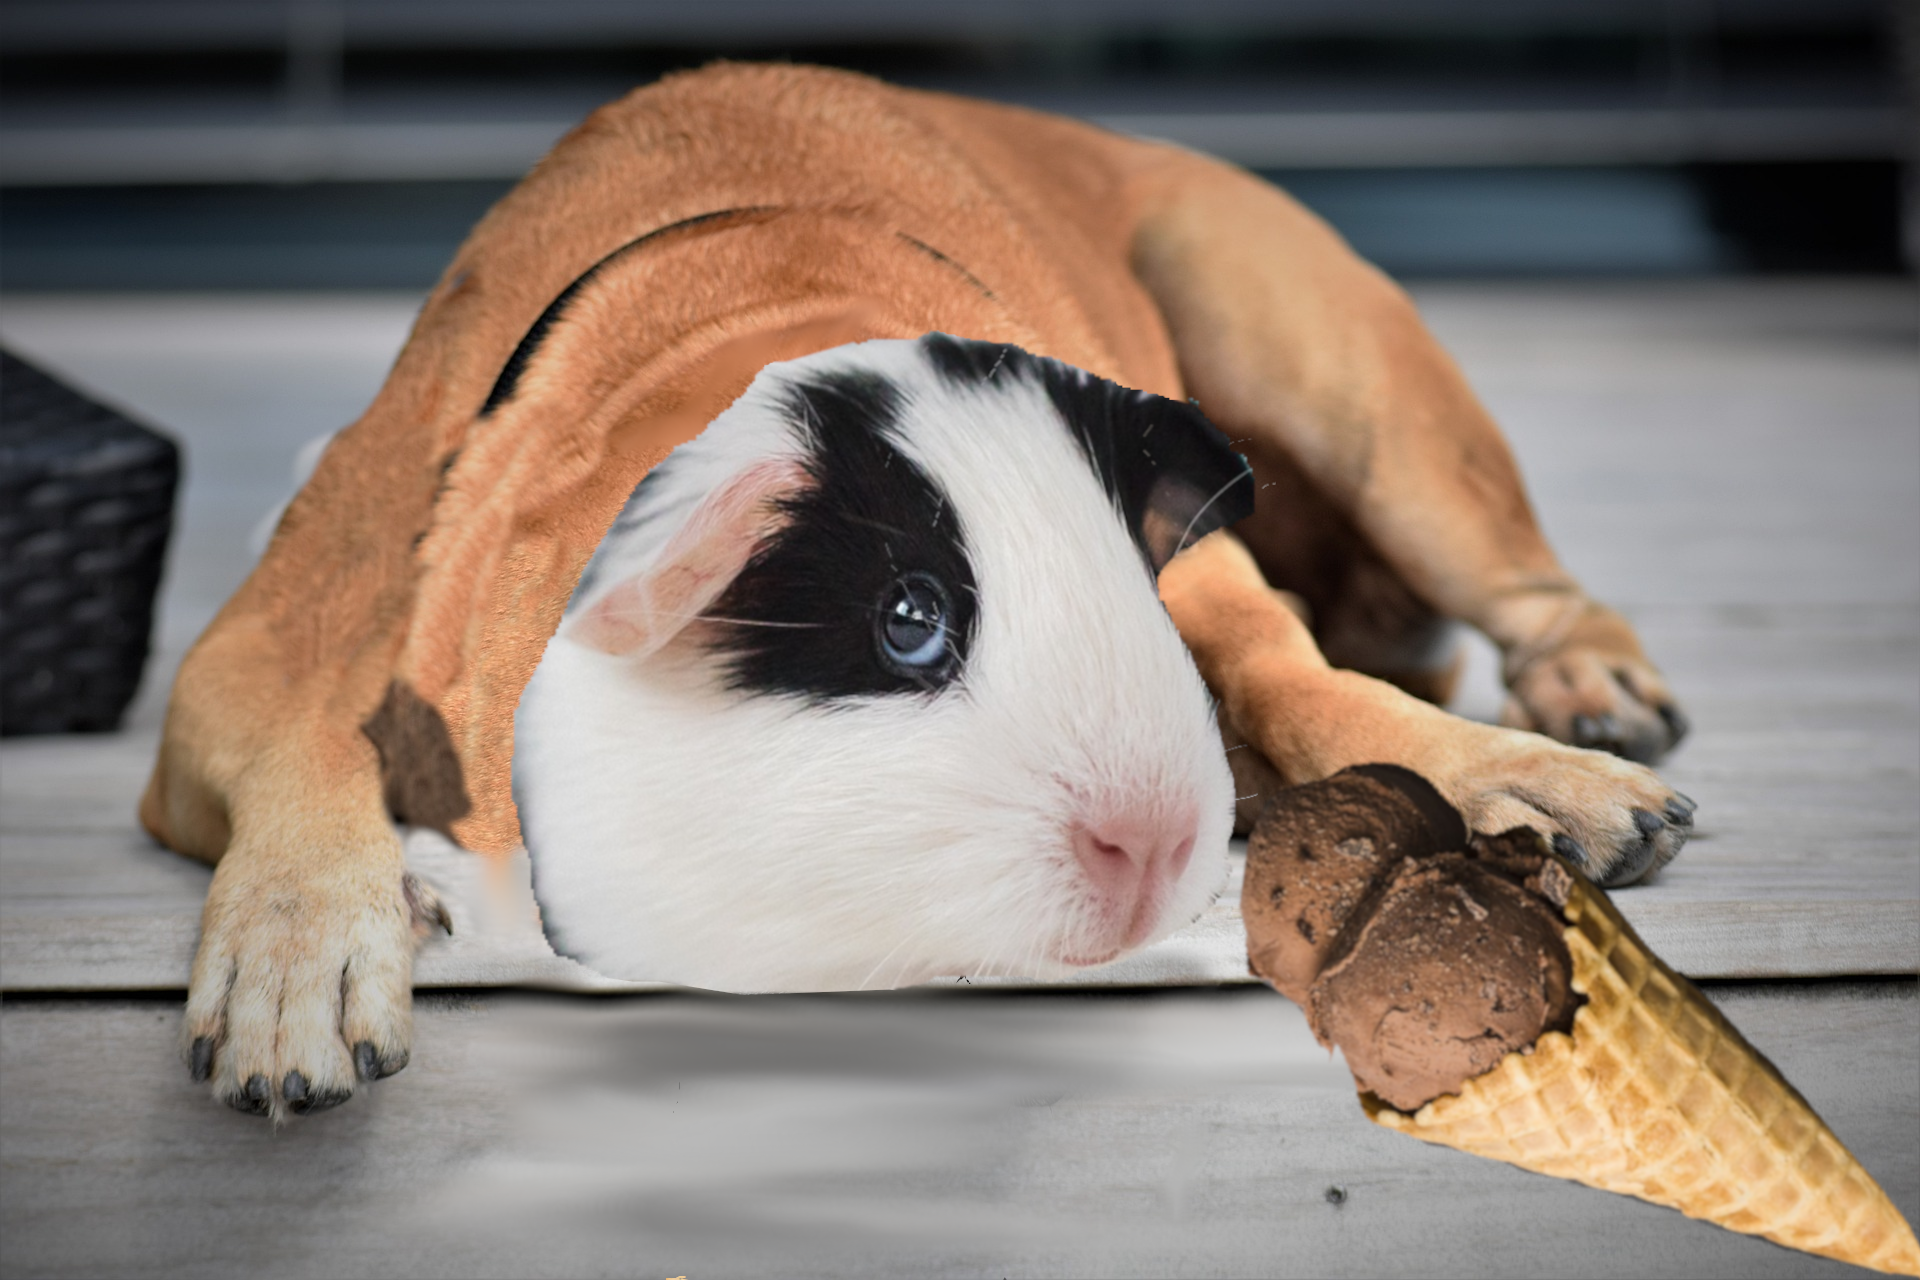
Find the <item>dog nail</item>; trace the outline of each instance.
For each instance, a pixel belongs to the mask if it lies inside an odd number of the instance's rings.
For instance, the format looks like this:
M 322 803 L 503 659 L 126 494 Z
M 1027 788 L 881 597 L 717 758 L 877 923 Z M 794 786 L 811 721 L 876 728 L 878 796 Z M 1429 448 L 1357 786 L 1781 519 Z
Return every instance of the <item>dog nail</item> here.
M 1691 826 L 1693 821 L 1694 806 L 1689 802 L 1683 805 L 1679 798 L 1668 801 L 1664 808 L 1664 813 L 1667 821 L 1675 826 L 1686 827 Z
M 357 1073 L 362 1080 L 374 1081 L 390 1076 L 405 1068 L 410 1060 L 409 1054 L 403 1050 L 393 1056 L 381 1056 L 370 1041 L 362 1041 L 355 1047 L 354 1058 Z
M 283 1080 L 282 1089 L 282 1097 L 290 1103 L 298 1103 L 307 1096 L 307 1083 L 305 1078 L 298 1070 L 289 1072 Z
M 255 1074 L 247 1080 L 243 1093 L 228 1098 L 229 1105 L 245 1114 L 264 1115 L 269 1113 L 271 1106 L 271 1089 L 265 1075 Z
M 193 1041 L 190 1052 L 190 1077 L 195 1082 L 204 1082 L 210 1077 L 213 1054 L 213 1043 L 210 1037 L 201 1036 Z
M 1603 888 L 1613 889 L 1632 884 L 1644 877 L 1653 868 L 1657 855 L 1656 844 L 1650 839 L 1642 839 L 1627 850 L 1623 859 L 1598 881 Z
M 1583 870 L 1589 865 L 1589 857 L 1584 847 L 1577 841 L 1563 834 L 1554 834 L 1551 843 L 1553 851 Z
M 299 1101 L 290 1103 L 290 1108 L 295 1114 L 305 1116 L 324 1111 L 340 1105 L 350 1099 L 352 1093 L 345 1091 L 312 1092 Z
M 1667 728 L 1671 745 L 1676 745 L 1686 736 L 1690 729 L 1690 723 L 1674 704 L 1662 704 L 1657 708 L 1657 712 Z
M 1654 836 L 1666 826 L 1666 821 L 1660 816 L 1646 810 L 1636 809 L 1632 811 L 1633 822 L 1643 838 L 1650 838 Z
M 413 919 L 421 923 L 431 922 L 438 925 L 448 936 L 452 936 L 454 931 L 450 914 L 437 895 L 416 876 L 410 872 L 403 875 L 402 882 L 403 895 Z
M 1593 717 L 1581 714 L 1573 717 L 1572 724 L 1572 733 L 1575 743 L 1584 745 L 1601 737 L 1599 722 Z
M 1675 791 L 1673 795 L 1672 803 L 1680 805 L 1689 816 L 1693 815 L 1697 809 L 1697 802 L 1686 795 Z

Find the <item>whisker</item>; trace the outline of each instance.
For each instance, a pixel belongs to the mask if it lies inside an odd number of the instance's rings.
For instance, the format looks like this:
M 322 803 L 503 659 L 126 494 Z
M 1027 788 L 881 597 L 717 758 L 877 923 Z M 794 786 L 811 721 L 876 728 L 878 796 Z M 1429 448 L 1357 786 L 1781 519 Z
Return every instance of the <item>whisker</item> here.
M 1176 548 L 1185 548 L 1188 536 L 1206 510 L 1217 501 L 1236 484 L 1245 478 L 1244 474 L 1235 476 L 1218 489 L 1194 514 L 1183 531 L 1181 537 L 1175 544 Z
M 907 536 L 902 529 L 878 521 L 844 512 L 843 517 L 851 523 L 867 526 L 903 538 Z
M 684 619 L 708 621 L 732 625 L 787 629 L 810 629 L 827 627 L 827 623 L 783 622 L 725 617 L 708 614 L 698 614 L 665 615 Z
M 857 990 L 866 990 L 871 981 L 894 955 L 911 940 L 911 935 L 904 937 L 877 962 L 862 981 Z
M 887 989 L 898 988 L 904 975 L 912 968 L 919 966 L 922 958 L 922 953 L 919 949 L 907 954 L 896 967 L 892 977 L 886 984 Z

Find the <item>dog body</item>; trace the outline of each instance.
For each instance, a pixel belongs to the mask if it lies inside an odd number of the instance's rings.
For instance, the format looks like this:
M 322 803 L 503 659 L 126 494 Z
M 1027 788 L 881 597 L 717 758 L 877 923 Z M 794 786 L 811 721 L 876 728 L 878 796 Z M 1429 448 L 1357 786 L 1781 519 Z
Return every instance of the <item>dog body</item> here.
M 186 1036 L 194 1072 L 244 1111 L 319 1110 L 406 1062 L 412 947 L 435 904 L 405 873 L 392 820 L 440 828 L 471 850 L 505 852 L 522 840 L 510 786 L 514 712 L 580 575 L 642 477 L 721 414 L 767 365 L 855 343 L 942 333 L 1012 346 L 1175 401 L 1191 396 L 1250 462 L 1260 496 L 1252 515 L 1167 564 L 1159 592 L 1234 738 L 1256 748 L 1240 792 L 1381 760 L 1421 771 L 1481 830 L 1530 823 L 1613 883 L 1639 877 L 1679 849 L 1691 809 L 1641 766 L 1520 729 L 1653 759 L 1681 732 L 1673 701 L 1624 621 L 1587 598 L 1546 547 L 1500 434 L 1400 293 L 1319 222 L 1270 186 L 1212 160 L 1026 111 L 888 88 L 854 76 L 801 68 L 723 67 L 670 79 L 595 113 L 479 224 L 430 297 L 387 383 L 364 417 L 338 437 L 287 512 L 262 562 L 183 663 L 141 820 L 166 845 L 217 864 L 188 1002 Z M 1451 677 L 1444 627 L 1456 618 L 1482 629 L 1504 650 L 1512 729 L 1470 724 L 1401 691 L 1442 697 Z

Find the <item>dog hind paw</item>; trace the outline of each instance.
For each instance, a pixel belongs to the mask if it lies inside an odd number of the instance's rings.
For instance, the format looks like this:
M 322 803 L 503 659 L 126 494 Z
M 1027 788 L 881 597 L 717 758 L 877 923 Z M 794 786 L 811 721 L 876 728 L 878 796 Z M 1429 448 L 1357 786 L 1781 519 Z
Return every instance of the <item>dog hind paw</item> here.
M 1502 723 L 1509 727 L 1534 731 L 1575 746 L 1604 751 L 1645 765 L 1657 762 L 1674 749 L 1686 735 L 1690 725 L 1661 674 L 1646 660 L 1630 627 L 1612 611 L 1592 603 L 1550 650 L 1509 655 L 1506 677 L 1510 695 L 1503 710 Z

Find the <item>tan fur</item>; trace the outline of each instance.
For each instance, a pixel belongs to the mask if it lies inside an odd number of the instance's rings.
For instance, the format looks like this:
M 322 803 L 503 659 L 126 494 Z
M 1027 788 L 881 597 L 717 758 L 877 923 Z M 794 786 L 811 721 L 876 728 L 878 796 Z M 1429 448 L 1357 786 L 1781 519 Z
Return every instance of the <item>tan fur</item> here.
M 355 1045 L 403 1056 L 413 917 L 388 810 L 443 827 L 468 849 L 501 853 L 520 841 L 509 789 L 514 708 L 580 571 L 638 479 L 730 403 L 764 364 L 860 339 L 945 332 L 1014 344 L 1167 397 L 1189 394 L 1246 452 L 1263 484 L 1292 476 L 1347 530 L 1343 563 L 1367 566 L 1352 582 L 1289 581 L 1286 518 L 1267 501 L 1240 530 L 1260 562 L 1221 535 L 1165 574 L 1164 597 L 1230 718 L 1289 782 L 1367 759 L 1426 769 L 1470 817 L 1500 818 L 1507 775 L 1553 773 L 1588 806 L 1535 824 L 1616 829 L 1627 806 L 1657 806 L 1665 790 L 1638 767 L 1452 718 L 1372 679 L 1328 668 L 1300 617 L 1277 603 L 1259 569 L 1332 615 L 1364 596 L 1391 625 L 1373 627 L 1380 673 L 1437 692 L 1448 658 L 1414 642 L 1451 617 L 1480 626 L 1506 649 L 1520 688 L 1515 720 L 1565 735 L 1572 714 L 1633 713 L 1665 691 L 1626 626 L 1587 601 L 1541 539 L 1507 446 L 1404 296 L 1311 215 L 1270 186 L 1206 158 L 1025 111 L 890 88 L 856 76 L 802 68 L 725 66 L 669 79 L 594 113 L 479 224 L 431 295 L 386 385 L 292 503 L 265 557 L 182 664 L 141 820 L 165 844 L 217 864 L 189 1006 L 188 1038 L 213 1047 L 217 1091 L 238 1102 L 253 1074 L 350 1091 Z M 510 399 L 483 417 L 488 391 L 544 308 L 605 255 L 653 231 L 718 211 L 737 211 L 664 233 L 606 263 L 552 325 Z M 1565 663 L 1626 674 L 1570 696 Z

